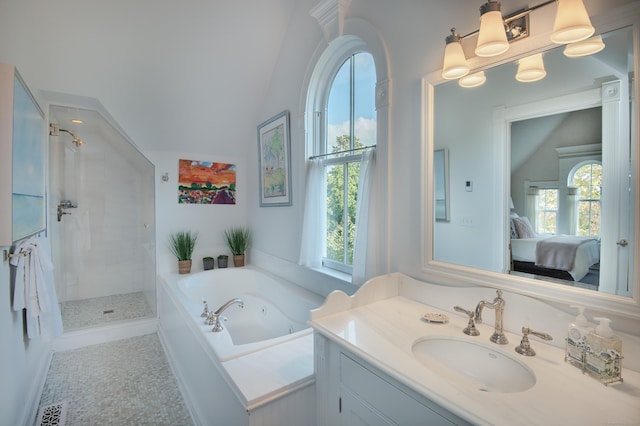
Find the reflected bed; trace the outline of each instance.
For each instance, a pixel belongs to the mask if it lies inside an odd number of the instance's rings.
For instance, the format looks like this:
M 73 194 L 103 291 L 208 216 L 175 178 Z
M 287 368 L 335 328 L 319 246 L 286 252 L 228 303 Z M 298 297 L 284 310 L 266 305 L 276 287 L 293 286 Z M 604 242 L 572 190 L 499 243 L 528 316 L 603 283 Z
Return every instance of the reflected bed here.
M 515 271 L 531 273 L 576 281 L 580 281 L 586 276 L 592 266 L 599 263 L 600 257 L 600 250 L 598 240 L 589 237 L 545 235 L 528 238 L 511 239 L 511 253 Z

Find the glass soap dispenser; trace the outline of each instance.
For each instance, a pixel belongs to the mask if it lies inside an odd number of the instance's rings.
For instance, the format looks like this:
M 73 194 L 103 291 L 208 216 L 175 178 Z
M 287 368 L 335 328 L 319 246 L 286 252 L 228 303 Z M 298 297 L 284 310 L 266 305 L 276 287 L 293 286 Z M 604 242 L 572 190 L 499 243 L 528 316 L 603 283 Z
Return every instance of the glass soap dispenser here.
M 579 367 L 584 367 L 586 348 L 586 341 L 588 334 L 594 331 L 594 326 L 590 323 L 584 315 L 584 306 L 571 305 L 572 308 L 576 308 L 579 312 L 574 321 L 568 324 L 568 330 L 565 360 Z
M 587 336 L 587 349 L 585 359 L 585 363 L 586 371 L 595 375 L 606 384 L 618 380 L 622 381 L 621 374 L 622 344 L 622 339 L 614 333 L 610 326 L 611 320 L 607 318 L 595 318 L 600 324 L 591 332 Z

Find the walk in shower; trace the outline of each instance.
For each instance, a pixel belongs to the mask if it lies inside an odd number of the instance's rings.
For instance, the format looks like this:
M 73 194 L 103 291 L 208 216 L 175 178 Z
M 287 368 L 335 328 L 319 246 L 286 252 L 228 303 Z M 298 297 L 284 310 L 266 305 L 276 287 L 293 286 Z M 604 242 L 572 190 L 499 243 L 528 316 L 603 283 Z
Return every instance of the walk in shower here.
M 113 121 L 96 110 L 50 104 L 49 109 L 50 133 L 49 139 L 50 173 L 49 210 L 48 219 L 57 294 L 60 302 L 65 332 L 95 326 L 155 316 L 155 214 L 154 166 L 128 139 Z

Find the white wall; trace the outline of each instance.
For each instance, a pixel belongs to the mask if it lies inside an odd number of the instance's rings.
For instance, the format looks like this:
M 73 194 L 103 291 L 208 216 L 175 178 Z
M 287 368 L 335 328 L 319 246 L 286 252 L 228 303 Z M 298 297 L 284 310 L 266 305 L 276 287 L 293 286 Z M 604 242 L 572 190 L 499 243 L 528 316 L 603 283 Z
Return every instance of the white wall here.
M 29 340 L 26 334 L 26 325 L 23 320 L 23 311 L 14 312 L 11 306 L 13 291 L 9 261 L 1 261 L 0 266 L 0 378 L 0 414 L 0 425 L 5 426 L 23 425 L 30 424 L 35 420 L 35 416 L 51 355 L 51 344 L 38 339 Z M 10 247 L 0 247 L 1 251 Z
M 223 232 L 226 228 L 245 225 L 248 199 L 251 186 L 247 179 L 247 160 L 241 156 L 220 155 L 209 153 L 150 151 L 146 155 L 156 166 L 156 242 L 158 257 L 157 269 L 160 274 L 170 272 L 176 273 L 178 268 L 177 261 L 167 248 L 167 243 L 170 233 L 183 230 L 198 232 L 198 237 L 193 256 L 192 272 L 203 270 L 202 258 L 206 256 L 216 257 L 220 254 L 231 255 L 224 242 Z M 220 205 L 178 204 L 178 159 L 184 159 L 236 164 L 236 205 Z M 160 177 L 168 172 L 169 180 L 164 183 Z

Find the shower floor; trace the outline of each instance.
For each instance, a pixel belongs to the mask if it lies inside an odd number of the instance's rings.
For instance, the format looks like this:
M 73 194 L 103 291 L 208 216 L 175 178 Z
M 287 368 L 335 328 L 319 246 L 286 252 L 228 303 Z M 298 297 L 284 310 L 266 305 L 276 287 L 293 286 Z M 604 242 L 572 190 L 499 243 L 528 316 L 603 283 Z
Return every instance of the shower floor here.
M 136 292 L 124 294 L 63 302 L 61 311 L 64 331 L 106 324 L 113 322 L 153 316 L 154 312 L 150 307 L 143 292 Z

